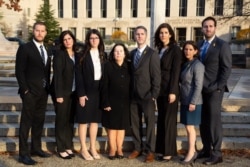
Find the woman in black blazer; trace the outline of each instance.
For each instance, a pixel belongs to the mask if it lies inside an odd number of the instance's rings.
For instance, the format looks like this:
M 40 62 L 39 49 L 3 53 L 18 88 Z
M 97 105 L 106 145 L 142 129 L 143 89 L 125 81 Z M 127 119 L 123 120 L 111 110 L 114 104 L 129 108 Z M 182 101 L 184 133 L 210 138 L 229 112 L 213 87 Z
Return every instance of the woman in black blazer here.
M 77 115 L 76 119 L 79 124 L 79 134 L 81 145 L 81 153 L 82 157 L 86 160 L 100 159 L 95 146 L 96 142 L 96 138 L 98 129 L 98 123 L 101 123 L 101 117 L 102 111 L 100 107 L 100 80 L 102 76 L 103 72 L 103 64 L 105 60 L 104 45 L 103 41 L 100 34 L 98 30 L 92 29 L 86 34 L 85 47 L 83 53 L 79 59 L 77 59 L 76 82 L 76 86 L 77 94 L 79 101 L 77 104 Z M 90 148 L 90 152 L 89 154 L 86 144 L 87 127 L 89 123 Z
M 182 58 L 182 54 L 180 48 L 176 44 L 174 31 L 170 25 L 166 23 L 162 23 L 157 29 L 155 33 L 155 46 L 158 50 L 161 60 L 160 64 L 161 68 L 161 83 L 160 94 L 157 100 L 158 112 L 157 130 L 156 143 L 156 148 L 155 152 L 160 154 L 156 159 L 160 161 L 168 161 L 177 154 L 176 138 L 177 134 L 177 114 L 178 110 L 179 82 L 179 77 L 181 69 Z
M 60 45 L 60 49 L 56 51 L 56 55 L 54 56 L 53 63 L 53 73 L 52 88 L 52 98 L 54 103 L 56 115 L 55 129 L 56 133 L 56 138 L 57 150 L 59 157 L 65 159 L 69 159 L 74 156 L 74 153 L 72 152 L 73 146 L 72 140 L 73 136 L 74 118 L 76 102 L 75 83 L 75 59 L 76 53 L 75 49 L 76 39 L 72 32 L 68 31 L 63 31 L 60 35 L 59 39 Z

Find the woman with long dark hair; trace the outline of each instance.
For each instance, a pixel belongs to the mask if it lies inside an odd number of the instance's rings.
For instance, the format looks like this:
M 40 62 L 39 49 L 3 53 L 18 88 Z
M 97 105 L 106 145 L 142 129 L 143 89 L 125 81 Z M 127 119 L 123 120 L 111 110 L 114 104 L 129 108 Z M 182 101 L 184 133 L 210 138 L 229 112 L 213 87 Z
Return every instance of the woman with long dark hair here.
M 101 123 L 101 119 L 102 111 L 100 107 L 100 80 L 103 74 L 103 64 L 105 60 L 104 44 L 101 36 L 99 31 L 95 29 L 91 29 L 86 36 L 85 43 L 85 47 L 81 56 L 77 59 L 76 82 L 76 86 L 77 94 L 79 101 L 77 108 L 77 115 L 76 120 L 79 124 L 79 134 L 81 146 L 81 155 L 85 160 L 89 160 L 100 159 L 100 157 L 95 147 L 98 128 L 98 123 Z M 89 151 L 86 145 L 86 141 L 87 129 L 89 123 L 89 128 L 90 146 Z
M 177 155 L 176 137 L 177 135 L 177 116 L 178 108 L 179 86 L 179 77 L 181 69 L 182 58 L 182 54 L 180 49 L 177 45 L 175 39 L 175 35 L 173 30 L 171 26 L 167 23 L 162 23 L 157 29 L 155 33 L 155 46 L 158 50 L 159 56 L 161 60 L 160 62 L 161 70 L 161 83 L 160 94 L 157 100 L 158 112 L 157 130 L 156 143 L 156 148 L 155 152 L 159 154 L 156 158 L 156 160 L 163 161 L 169 161 L 173 156 Z
M 73 137 L 74 119 L 76 102 L 75 83 L 75 63 L 76 51 L 75 47 L 76 43 L 76 39 L 72 32 L 67 30 L 68 31 L 64 31 L 60 34 L 59 41 L 60 48 L 54 53 L 56 53 L 53 59 L 53 69 L 52 92 L 52 98 L 54 103 L 56 115 L 55 128 L 56 134 L 56 138 L 57 150 L 59 157 L 65 159 L 69 159 L 74 157 L 73 148 L 73 143 L 72 141 Z

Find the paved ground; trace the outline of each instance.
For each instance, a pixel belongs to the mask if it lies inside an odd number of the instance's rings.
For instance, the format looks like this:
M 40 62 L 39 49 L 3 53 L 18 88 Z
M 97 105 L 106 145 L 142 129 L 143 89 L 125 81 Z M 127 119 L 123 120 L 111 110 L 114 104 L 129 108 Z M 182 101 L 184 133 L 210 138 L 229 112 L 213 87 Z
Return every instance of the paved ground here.
M 147 164 L 143 162 L 144 157 L 142 156 L 137 159 L 131 160 L 124 158 L 126 159 L 118 160 L 110 160 L 108 159 L 106 154 L 102 154 L 101 160 L 88 161 L 84 160 L 78 155 L 74 158 L 70 160 L 64 160 L 54 155 L 52 157 L 44 159 L 42 158 L 34 157 L 34 159 L 39 162 L 34 166 L 41 167 L 129 167 L 127 166 L 136 167 L 179 167 L 184 165 L 179 164 L 180 155 L 179 157 L 174 157 L 172 161 L 166 162 L 165 163 L 154 161 L 156 162 L 149 163 Z M 224 156 L 224 162 L 219 164 L 213 166 L 224 167 L 249 167 L 250 165 L 250 158 L 245 157 L 231 156 L 227 155 L 229 156 Z M 19 167 L 26 166 L 16 161 L 18 160 L 18 156 L 16 155 L 12 156 L 6 155 L 1 155 L 0 158 L 0 167 Z M 193 166 L 197 167 L 201 167 L 206 166 L 201 163 L 205 160 L 204 159 L 200 159 L 195 162 Z M 128 153 L 124 154 L 128 156 Z

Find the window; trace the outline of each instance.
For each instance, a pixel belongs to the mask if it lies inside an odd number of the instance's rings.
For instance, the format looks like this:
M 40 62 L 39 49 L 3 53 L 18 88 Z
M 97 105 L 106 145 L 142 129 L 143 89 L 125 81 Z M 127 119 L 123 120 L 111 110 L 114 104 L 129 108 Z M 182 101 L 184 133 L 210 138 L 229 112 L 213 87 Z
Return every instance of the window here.
M 106 33 L 105 32 L 105 28 L 101 27 L 99 28 L 98 28 L 102 38 L 105 39 Z
M 72 35 L 76 36 L 76 28 L 74 27 L 70 27 L 69 30 L 74 34 Z
M 168 17 L 170 16 L 170 0 L 166 0 L 166 7 L 165 16 Z
M 134 34 L 135 28 L 129 28 L 128 31 L 129 37 L 127 38 L 131 41 L 134 41 Z
M 102 18 L 106 18 L 107 16 L 107 0 L 101 0 L 101 16 Z
M 204 16 L 205 10 L 205 0 L 197 0 L 196 17 L 197 16 Z
M 179 3 L 180 1 L 179 6 L 180 4 L 179 9 L 179 16 L 187 16 L 187 0 L 180 0 Z
M 86 16 L 87 18 L 91 18 L 92 16 L 92 0 L 86 0 Z
M 137 12 L 138 0 L 131 0 L 131 17 L 137 17 Z
M 27 16 L 31 17 L 30 16 L 30 8 L 28 8 L 27 11 Z
M 203 35 L 202 30 L 201 28 L 193 28 L 193 39 L 196 43 L 197 42 L 203 39 Z
M 59 18 L 63 18 L 63 0 L 58 0 L 58 16 Z
M 241 27 L 239 26 L 234 26 L 232 27 L 231 28 L 231 39 L 233 40 L 237 38 L 237 33 L 240 31 Z
M 84 28 L 83 29 L 83 34 L 82 32 L 83 36 L 83 40 L 85 43 L 85 41 L 87 34 L 91 29 L 90 27 L 86 27 Z
M 215 6 L 214 11 L 214 15 L 223 15 L 223 8 L 224 0 L 215 0 Z
M 151 17 L 151 0 L 147 0 L 146 3 L 146 17 Z
M 177 28 L 176 31 L 176 38 L 179 45 L 180 46 L 182 46 L 186 40 L 186 28 Z
M 233 3 L 233 14 L 237 16 L 242 16 L 243 2 L 243 0 L 234 0 Z
M 116 6 L 115 13 L 116 11 L 115 15 L 116 17 L 121 18 L 122 16 L 122 0 L 116 0 Z
M 72 0 L 72 18 L 77 18 L 77 8 L 78 4 L 77 6 L 77 0 Z

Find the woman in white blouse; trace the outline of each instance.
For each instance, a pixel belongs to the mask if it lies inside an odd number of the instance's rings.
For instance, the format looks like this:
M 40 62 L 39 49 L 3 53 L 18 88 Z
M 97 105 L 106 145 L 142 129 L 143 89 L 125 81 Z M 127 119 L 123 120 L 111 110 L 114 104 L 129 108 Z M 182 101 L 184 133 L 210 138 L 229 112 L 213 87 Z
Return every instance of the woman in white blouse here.
M 86 36 L 85 44 L 85 48 L 82 55 L 76 59 L 76 89 L 79 102 L 77 105 L 76 121 L 79 123 L 79 134 L 81 145 L 81 153 L 82 157 L 86 160 L 101 159 L 97 151 L 95 146 L 98 128 L 98 123 L 101 123 L 101 115 L 102 111 L 100 107 L 100 80 L 102 76 L 103 72 L 103 64 L 105 60 L 104 44 L 99 31 L 95 29 L 91 29 Z M 86 144 L 87 126 L 89 125 L 90 147 L 88 151 Z

